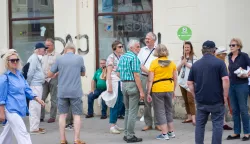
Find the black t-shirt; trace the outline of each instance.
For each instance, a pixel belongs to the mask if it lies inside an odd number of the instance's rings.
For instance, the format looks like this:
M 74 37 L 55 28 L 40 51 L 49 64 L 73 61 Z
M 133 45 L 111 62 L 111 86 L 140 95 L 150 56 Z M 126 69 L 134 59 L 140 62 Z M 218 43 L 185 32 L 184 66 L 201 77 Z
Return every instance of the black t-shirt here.
M 228 76 L 227 68 L 226 67 L 225 62 L 219 59 L 212 55 L 208 54 L 206 54 L 192 66 L 189 74 L 188 81 L 193 81 L 195 85 L 195 98 L 197 102 L 202 104 L 211 105 L 220 103 L 224 103 L 223 94 L 223 92 L 222 77 L 227 76 Z

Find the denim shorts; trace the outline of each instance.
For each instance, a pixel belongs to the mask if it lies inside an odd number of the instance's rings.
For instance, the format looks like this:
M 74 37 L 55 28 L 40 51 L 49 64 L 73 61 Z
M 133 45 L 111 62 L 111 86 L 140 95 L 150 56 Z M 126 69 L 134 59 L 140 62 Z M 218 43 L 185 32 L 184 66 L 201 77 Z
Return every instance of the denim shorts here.
M 58 109 L 60 114 L 67 114 L 69 111 L 70 106 L 72 110 L 72 114 L 75 115 L 83 115 L 83 105 L 82 98 L 80 97 L 78 98 L 58 98 Z

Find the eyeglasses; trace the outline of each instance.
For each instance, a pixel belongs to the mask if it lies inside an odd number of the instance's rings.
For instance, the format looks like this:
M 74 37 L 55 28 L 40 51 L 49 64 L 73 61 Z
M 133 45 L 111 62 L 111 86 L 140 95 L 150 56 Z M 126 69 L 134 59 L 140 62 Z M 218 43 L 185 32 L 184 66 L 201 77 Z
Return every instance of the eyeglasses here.
M 230 44 L 229 47 L 234 47 L 238 46 L 238 44 Z
M 119 48 L 123 48 L 123 46 L 116 46 Z
M 18 63 L 19 61 L 19 59 L 11 59 L 7 60 L 10 61 L 12 63 Z

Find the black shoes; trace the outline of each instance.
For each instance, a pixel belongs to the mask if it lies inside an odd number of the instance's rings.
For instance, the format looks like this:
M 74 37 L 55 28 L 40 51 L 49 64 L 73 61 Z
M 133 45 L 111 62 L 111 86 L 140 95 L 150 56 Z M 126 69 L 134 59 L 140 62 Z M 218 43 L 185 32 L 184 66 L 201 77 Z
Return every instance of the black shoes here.
M 245 135 L 242 139 L 242 141 L 248 141 L 250 138 L 250 136 L 246 137 Z
M 85 119 L 86 118 L 91 118 L 95 116 L 93 115 L 86 115 Z
M 135 136 L 131 137 L 133 138 L 127 139 L 127 143 L 131 143 L 142 142 L 142 138 L 138 138 Z
M 122 115 L 118 116 L 118 119 L 124 119 L 124 117 L 125 116 Z
M 240 139 L 240 135 L 233 136 L 229 135 L 227 138 L 227 140 L 231 140 Z
M 127 141 L 127 137 L 125 135 L 123 138 L 124 141 Z
M 100 120 L 101 119 L 107 119 L 107 116 L 101 116 Z

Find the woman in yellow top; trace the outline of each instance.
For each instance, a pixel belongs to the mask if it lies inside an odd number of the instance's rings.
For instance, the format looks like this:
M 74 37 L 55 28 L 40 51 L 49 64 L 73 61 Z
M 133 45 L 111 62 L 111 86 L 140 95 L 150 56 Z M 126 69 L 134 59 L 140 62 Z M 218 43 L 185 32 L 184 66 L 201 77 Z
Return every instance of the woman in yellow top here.
M 176 87 L 177 79 L 177 71 L 176 66 L 173 61 L 168 60 L 168 56 L 169 54 L 168 50 L 165 45 L 161 44 L 159 44 L 156 48 L 154 54 L 154 56 L 158 57 L 156 60 L 152 61 L 149 71 L 149 76 L 147 85 L 148 93 L 148 99 L 147 99 L 150 103 L 153 99 L 153 106 L 156 119 L 161 128 L 162 132 L 163 133 L 156 137 L 156 139 L 164 139 L 168 141 L 169 137 L 175 138 L 173 122 L 172 105 L 172 100 L 175 96 L 174 92 Z

